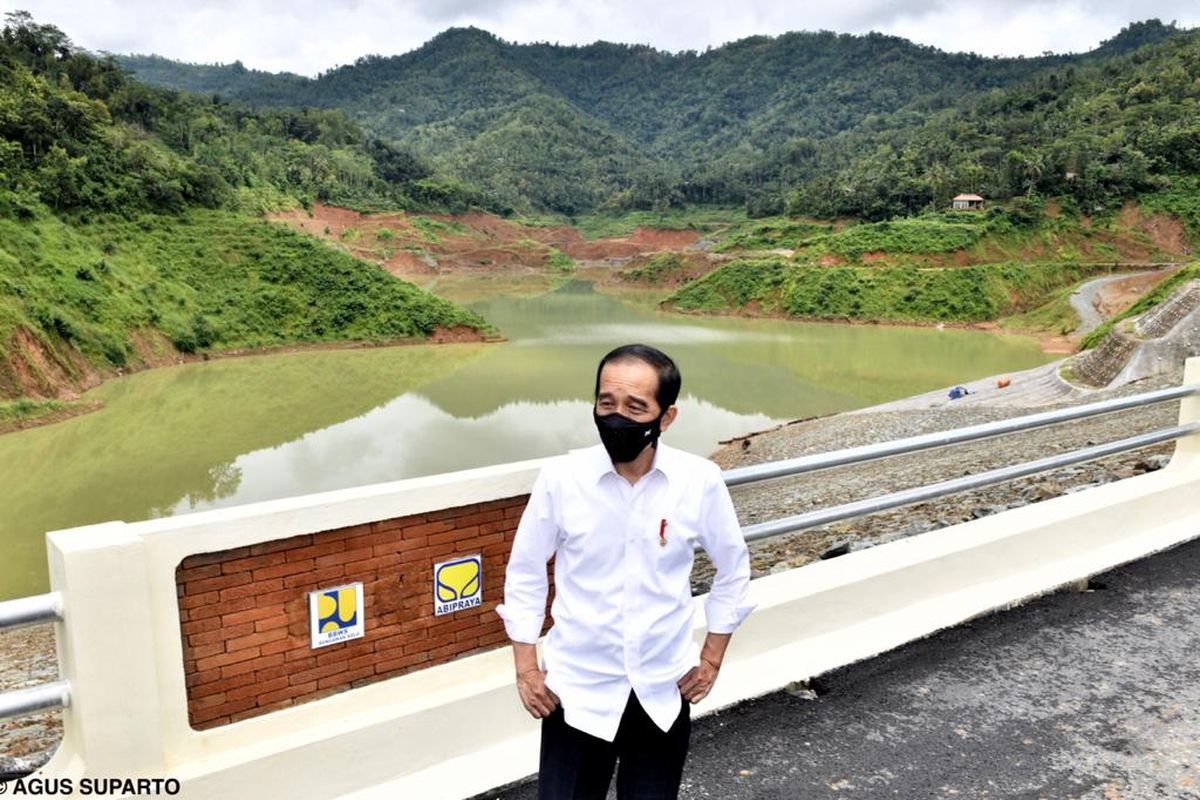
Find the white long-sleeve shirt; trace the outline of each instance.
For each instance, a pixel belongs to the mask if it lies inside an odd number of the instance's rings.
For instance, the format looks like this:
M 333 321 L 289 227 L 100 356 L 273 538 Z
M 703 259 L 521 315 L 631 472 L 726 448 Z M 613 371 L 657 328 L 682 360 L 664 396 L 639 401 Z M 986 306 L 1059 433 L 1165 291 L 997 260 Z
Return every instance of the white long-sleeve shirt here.
M 677 681 L 700 661 L 692 635 L 693 613 L 690 579 L 695 543 L 702 545 L 718 571 L 704 607 L 709 632 L 732 633 L 750 612 L 748 550 L 718 466 L 705 459 L 658 443 L 652 469 L 632 486 L 618 474 L 600 444 L 553 460 L 542 469 L 519 524 L 506 573 L 504 602 L 497 609 L 513 642 L 536 643 L 543 625 L 548 588 L 547 561 L 555 556 L 555 597 L 551 610 L 554 623 L 543 647 L 547 686 L 560 698 L 568 725 L 608 741 L 613 741 L 631 688 L 657 726 L 666 732 L 681 711 Z

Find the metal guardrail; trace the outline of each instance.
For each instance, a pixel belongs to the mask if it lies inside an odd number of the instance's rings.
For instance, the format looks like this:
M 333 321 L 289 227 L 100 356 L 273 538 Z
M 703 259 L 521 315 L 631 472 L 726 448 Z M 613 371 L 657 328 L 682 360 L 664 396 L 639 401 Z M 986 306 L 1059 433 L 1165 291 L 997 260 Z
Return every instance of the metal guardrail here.
M 1200 384 L 1166 389 L 1069 408 L 887 442 L 729 470 L 724 473 L 725 482 L 730 487 L 876 460 L 888 457 L 1009 434 L 1200 394 Z M 1169 428 L 1041 459 L 767 522 L 743 527 L 746 540 L 753 541 L 948 495 L 1179 438 L 1200 432 L 1200 422 Z M 70 704 L 70 685 L 62 680 L 27 688 L 0 693 L 0 720 Z M 58 593 L 52 593 L 0 602 L 0 631 L 63 620 L 62 598 Z
M 1200 384 L 1165 389 L 1078 406 L 897 440 L 728 470 L 724 472 L 725 484 L 731 487 L 749 483 L 871 461 L 902 454 L 984 439 L 1162 402 L 1178 399 L 1200 393 Z
M 0 602 L 0 631 L 15 629 L 63 620 L 62 596 L 56 592 Z M 64 680 L 0 693 L 0 719 L 27 715 L 50 708 L 65 707 L 69 704 L 69 684 Z
M 62 620 L 62 598 L 58 592 L 39 595 L 26 597 L 0 602 L 0 631 L 13 629 Z
M 753 541 L 924 501 L 972 489 L 1003 482 L 1053 469 L 1145 447 L 1200 432 L 1200 422 L 1151 432 L 1110 443 L 1094 446 L 1059 455 L 893 493 L 768 522 L 742 527 L 746 541 Z
M 1078 406 L 897 440 L 728 470 L 722 474 L 729 487 L 877 460 L 898 455 L 989 438 L 1183 398 L 1200 393 L 1200 384 L 1165 389 Z M 911 504 L 1149 446 L 1200 432 L 1200 422 L 1151 432 L 1050 457 L 793 516 L 742 527 L 746 540 L 755 541 Z
M 28 715 L 40 711 L 69 705 L 70 695 L 70 688 L 67 681 L 60 680 L 51 683 L 0 693 L 0 719 Z

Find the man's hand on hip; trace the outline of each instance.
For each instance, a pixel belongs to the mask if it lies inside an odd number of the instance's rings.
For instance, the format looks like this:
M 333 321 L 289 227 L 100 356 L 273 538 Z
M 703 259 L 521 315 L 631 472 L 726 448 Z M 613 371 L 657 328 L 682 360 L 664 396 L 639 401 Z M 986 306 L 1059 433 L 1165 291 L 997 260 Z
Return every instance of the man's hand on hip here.
M 706 636 L 705 641 L 700 653 L 700 663 L 681 678 L 678 683 L 679 690 L 684 699 L 694 704 L 704 699 L 710 692 L 719 672 L 731 634 L 709 632 Z
M 678 685 L 680 692 L 684 699 L 693 704 L 698 703 L 708 695 L 712 688 L 719 672 L 718 668 L 708 661 L 701 658 L 699 665 L 693 668 L 679 680 Z
M 518 673 L 516 680 L 519 697 L 524 707 L 534 718 L 539 719 L 550 715 L 559 704 L 559 699 L 545 684 L 546 671 L 534 668 Z

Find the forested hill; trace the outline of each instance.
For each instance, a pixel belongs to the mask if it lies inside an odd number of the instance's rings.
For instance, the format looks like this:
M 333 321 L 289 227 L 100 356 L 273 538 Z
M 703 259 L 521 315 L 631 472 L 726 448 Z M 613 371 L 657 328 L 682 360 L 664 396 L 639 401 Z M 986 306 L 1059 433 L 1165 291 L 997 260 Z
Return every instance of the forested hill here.
M 171 361 L 181 353 L 326 341 L 420 339 L 445 328 L 487 328 L 478 316 L 388 275 L 381 269 L 261 219 L 261 211 L 294 207 L 319 199 L 359 206 L 467 206 L 469 199 L 408 154 L 369 136 L 341 111 L 328 109 L 268 109 L 255 112 L 241 104 L 151 87 L 130 78 L 115 62 L 75 48 L 65 33 L 17 11 L 0 30 L 0 429 L 10 408 L 2 401 L 16 397 L 63 397 L 117 371 Z
M 154 57 L 122 57 L 121 63 L 145 81 L 237 98 L 254 106 L 340 107 L 371 132 L 394 140 L 443 170 L 479 188 L 492 208 L 543 209 L 572 213 L 599 208 L 625 209 L 686 202 L 751 203 L 777 210 L 794 191 L 840 167 L 837 147 L 826 156 L 826 143 L 854 134 L 858 146 L 874 146 L 873 134 L 917 129 L 938 116 L 964 113 L 1000 93 L 1036 84 L 1052 73 L 1090 80 L 1093 71 L 1109 69 L 1104 81 L 1134 68 L 1129 53 L 1143 53 L 1172 40 L 1192 41 L 1192 35 L 1156 21 L 1133 24 L 1094 51 L 1084 54 L 1005 59 L 948 53 L 881 34 L 854 36 L 824 32 L 750 38 L 704 52 L 663 53 L 647 47 L 602 43 L 581 47 L 510 44 L 478 29 L 450 29 L 411 53 L 392 57 L 368 56 L 310 79 L 250 71 L 241 66 L 188 66 Z

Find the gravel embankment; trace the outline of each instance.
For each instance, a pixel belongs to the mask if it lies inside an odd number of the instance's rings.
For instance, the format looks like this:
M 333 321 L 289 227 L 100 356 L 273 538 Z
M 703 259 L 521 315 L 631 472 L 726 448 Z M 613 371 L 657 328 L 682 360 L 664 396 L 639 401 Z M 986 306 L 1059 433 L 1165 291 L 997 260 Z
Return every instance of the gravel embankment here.
M 755 523 L 1034 459 L 1175 424 L 1178 413 L 1178 401 L 1018 434 L 787 479 L 734 488 L 732 494 L 743 524 Z M 802 565 L 836 548 L 860 549 L 1160 468 L 1168 461 L 1173 445 L 1166 444 L 1011 482 L 757 543 L 750 548 L 754 577 Z M 852 412 L 793 424 L 748 437 L 748 448 L 738 439 L 713 457 L 725 469 L 973 425 L 1055 407 L 1004 407 L 1002 397 L 996 405 L 969 404 L 932 408 Z M 44 626 L 0 634 L 0 691 L 52 680 L 57 676 L 53 629 Z M 0 722 L 0 775 L 29 772 L 48 759 L 61 736 L 61 711 Z M 1148 378 L 1121 388 L 1093 393 L 1059 405 L 1070 405 L 1180 384 L 1179 372 Z M 695 591 L 705 591 L 713 573 L 704 556 L 699 556 L 694 577 Z
M 43 625 L 0 633 L 0 691 L 9 691 L 56 680 L 58 675 L 53 626 Z M 62 736 L 62 710 L 56 709 L 29 716 L 0 721 L 0 781 L 9 776 L 25 774 L 39 767 L 49 759 Z
M 1174 425 L 1179 417 L 1177 401 L 937 450 L 930 450 L 862 464 L 734 488 L 731 492 L 742 524 L 757 523 L 1049 456 Z M 859 549 L 1158 469 L 1167 463 L 1174 444 L 1169 443 L 975 490 L 754 543 L 750 550 L 754 577 L 799 566 L 838 548 Z M 1180 372 L 1148 378 L 1117 389 L 1096 392 L 1067 402 L 1033 408 L 1004 406 L 1002 398 L 995 405 L 848 413 L 792 424 L 733 442 L 713 456 L 725 469 L 919 435 L 1178 385 Z M 707 589 L 712 570 L 702 557 L 698 559 L 693 583 L 698 592 Z

